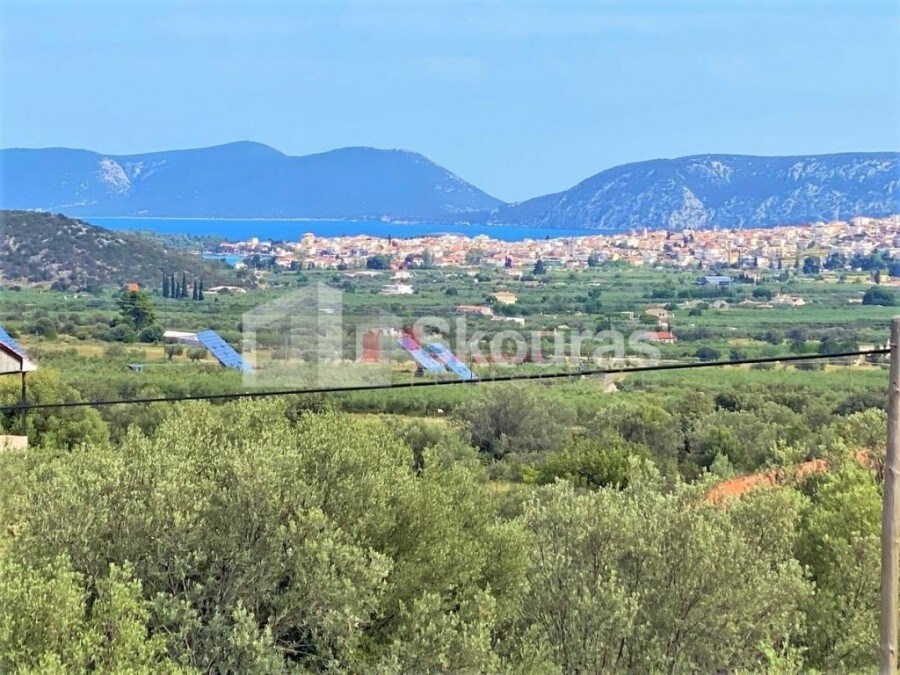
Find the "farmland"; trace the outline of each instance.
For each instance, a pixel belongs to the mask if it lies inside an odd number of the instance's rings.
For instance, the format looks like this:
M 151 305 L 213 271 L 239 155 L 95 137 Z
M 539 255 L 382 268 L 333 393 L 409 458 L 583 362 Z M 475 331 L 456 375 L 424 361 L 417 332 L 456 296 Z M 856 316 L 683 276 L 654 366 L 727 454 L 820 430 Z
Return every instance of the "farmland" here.
M 165 330 L 213 329 L 237 347 L 253 309 L 278 306 L 323 284 L 342 293 L 343 361 L 328 367 L 356 372 L 354 330 L 373 318 L 407 329 L 430 316 L 423 338 L 456 346 L 461 335 L 483 334 L 468 346 L 489 352 L 494 336 L 513 327 L 549 351 L 561 343 L 561 358 L 514 364 L 508 342 L 486 362 L 471 361 L 481 384 L 287 396 L 263 401 L 152 403 L 30 410 L 26 418 L 30 452 L 0 454 L 0 573 L 0 602 L 29 616 L 49 616 L 50 608 L 13 591 L 21 583 L 67 588 L 68 611 L 88 619 L 71 630 L 104 649 L 119 649 L 119 665 L 152 664 L 154 670 L 204 664 L 241 670 L 277 670 L 289 662 L 313 672 L 336 670 L 526 672 L 709 670 L 727 666 L 749 670 L 868 669 L 877 644 L 878 535 L 887 371 L 880 357 L 582 376 L 582 369 L 642 363 L 646 355 L 597 353 L 613 334 L 674 333 L 675 342 L 654 343 L 663 364 L 839 352 L 883 345 L 894 308 L 860 304 L 872 282 L 861 276 L 767 278 L 716 289 L 701 285 L 698 271 L 638 269 L 615 264 L 576 273 L 552 269 L 536 278 L 512 279 L 490 269 L 413 270 L 413 296 L 382 294 L 393 273 L 271 272 L 250 291 L 207 294 L 202 300 L 164 298 L 152 285 L 139 291 L 149 304 L 123 303 L 123 291 L 110 287 L 88 294 L 27 287 L 0 289 L 1 323 L 15 334 L 40 368 L 29 376 L 29 403 L 188 397 L 252 390 L 252 383 L 197 349 L 176 350 L 159 338 Z M 738 475 L 773 471 L 787 479 L 713 505 L 706 496 L 714 484 Z M 263 366 L 285 359 L 285 336 L 275 328 L 259 334 L 250 354 Z M 6 432 L 20 431 L 17 378 L 2 378 L 0 395 Z M 394 384 L 429 382 L 401 352 L 387 363 Z M 96 637 L 102 610 L 109 621 L 139 625 L 116 647 Z M 490 383 L 494 377 L 562 373 L 553 381 Z M 86 604 L 88 593 L 128 601 L 132 609 Z M 183 559 L 187 576 L 173 586 L 165 564 Z M 811 460 L 825 472 L 791 473 Z M 144 331 L 128 324 L 140 305 Z M 463 317 L 460 304 L 489 308 Z M 515 295 L 515 305 L 497 303 L 499 292 Z M 29 663 L 18 642 L 4 648 Z M 292 388 L 316 388 L 316 379 L 300 380 Z M 166 615 L 175 602 L 185 614 Z M 772 304 L 780 296 L 798 306 Z

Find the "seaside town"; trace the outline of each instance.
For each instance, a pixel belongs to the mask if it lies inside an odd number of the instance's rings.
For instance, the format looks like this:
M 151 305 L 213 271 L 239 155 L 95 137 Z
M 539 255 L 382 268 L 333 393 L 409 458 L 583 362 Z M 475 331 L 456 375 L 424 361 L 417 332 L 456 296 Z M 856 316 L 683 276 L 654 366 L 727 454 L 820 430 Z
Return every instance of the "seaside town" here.
M 813 255 L 823 260 L 834 254 L 848 260 L 854 256 L 884 251 L 892 256 L 900 255 L 900 215 L 887 218 L 855 218 L 851 220 L 769 228 L 729 230 L 721 229 L 647 230 L 573 237 L 502 241 L 483 235 L 472 237 L 450 234 L 380 238 L 363 235 L 323 238 L 310 233 L 304 234 L 295 242 L 251 240 L 221 243 L 216 253 L 246 259 L 257 255 L 267 263 L 294 270 L 317 269 L 391 268 L 395 269 L 455 266 L 496 266 L 515 276 L 530 272 L 538 262 L 547 267 L 576 270 L 615 260 L 637 266 L 667 266 L 702 269 L 729 266 L 733 268 L 766 270 L 799 267 L 807 256 Z M 244 267 L 246 262 L 237 262 L 236 267 Z

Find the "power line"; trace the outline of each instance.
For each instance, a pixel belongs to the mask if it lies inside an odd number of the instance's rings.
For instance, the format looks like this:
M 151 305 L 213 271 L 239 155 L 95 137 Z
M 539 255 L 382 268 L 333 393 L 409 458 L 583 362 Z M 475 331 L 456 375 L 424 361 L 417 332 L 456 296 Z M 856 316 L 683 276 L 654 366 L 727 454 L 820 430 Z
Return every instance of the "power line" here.
M 640 373 L 774 363 L 820 360 L 839 358 L 890 354 L 890 348 L 823 354 L 797 355 L 689 363 L 661 364 L 642 366 L 585 370 L 572 372 L 537 373 L 523 375 L 511 375 L 495 377 L 488 379 L 458 380 L 441 380 L 371 385 L 359 385 L 323 388 L 236 392 L 216 394 L 68 402 L 4 406 L 0 408 L 3 413 L 39 410 L 85 407 L 104 407 L 118 405 L 183 402 L 200 400 L 215 401 L 301 395 L 333 394 L 443 386 L 488 384 L 495 382 L 505 382 L 564 379 L 572 377 Z

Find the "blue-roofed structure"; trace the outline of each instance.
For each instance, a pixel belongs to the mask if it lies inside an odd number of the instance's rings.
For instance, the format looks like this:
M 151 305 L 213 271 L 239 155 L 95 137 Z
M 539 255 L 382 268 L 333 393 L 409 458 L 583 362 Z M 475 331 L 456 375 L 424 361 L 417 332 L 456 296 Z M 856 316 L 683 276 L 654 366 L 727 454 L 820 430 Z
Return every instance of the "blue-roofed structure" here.
M 420 367 L 429 372 L 438 373 L 446 372 L 444 366 L 438 361 L 430 356 L 412 336 L 408 335 L 404 335 L 398 339 L 398 343 L 413 359 Z
M 243 358 L 239 353 L 213 330 L 204 330 L 195 335 L 200 344 L 205 348 L 225 367 L 235 369 L 247 373 L 253 372 L 253 368 Z
M 462 380 L 473 380 L 477 378 L 468 366 L 463 363 L 448 347 L 441 343 L 436 342 L 425 345 L 426 350 L 451 371 L 458 375 Z
M 33 371 L 37 369 L 36 365 L 30 361 L 25 351 L 19 343 L 4 329 L 0 326 L 0 374 L 8 374 L 23 373 Z
M 25 354 L 24 350 L 18 342 L 4 329 L 0 325 L 0 344 L 3 344 L 24 358 Z

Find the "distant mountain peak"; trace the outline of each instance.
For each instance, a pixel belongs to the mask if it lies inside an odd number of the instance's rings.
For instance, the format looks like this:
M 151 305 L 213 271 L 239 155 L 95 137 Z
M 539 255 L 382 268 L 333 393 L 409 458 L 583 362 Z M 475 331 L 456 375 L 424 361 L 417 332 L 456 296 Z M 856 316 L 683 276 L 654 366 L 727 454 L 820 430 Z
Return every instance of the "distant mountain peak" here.
M 242 140 L 195 149 L 195 151 L 234 152 L 250 152 L 264 155 L 285 156 L 283 152 L 269 145 L 254 141 Z
M 631 163 L 612 168 L 589 177 L 566 191 L 500 207 L 485 217 L 490 222 L 546 227 L 604 229 L 764 226 L 845 219 L 860 215 L 879 217 L 900 213 L 900 153 L 891 152 L 771 157 L 718 154 L 708 154 Z
M 45 150 L 12 149 L 0 151 L 3 168 L 0 208 L 54 211 L 76 216 L 323 218 L 435 220 L 491 209 L 502 203 L 424 156 L 408 150 L 386 150 L 362 147 L 343 148 L 295 158 L 261 143 L 240 141 L 204 148 L 126 155 L 100 154 L 87 151 L 59 149 Z

